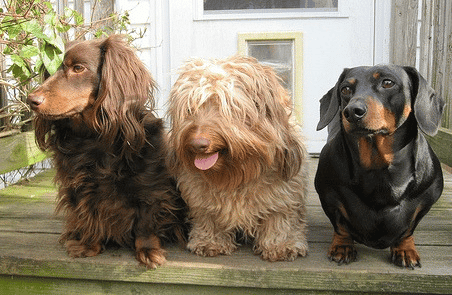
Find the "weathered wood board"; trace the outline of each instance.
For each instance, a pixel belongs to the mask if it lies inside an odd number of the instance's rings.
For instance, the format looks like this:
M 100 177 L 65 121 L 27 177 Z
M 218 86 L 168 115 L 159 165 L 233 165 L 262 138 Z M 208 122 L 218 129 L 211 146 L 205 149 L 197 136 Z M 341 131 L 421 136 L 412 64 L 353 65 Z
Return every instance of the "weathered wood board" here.
M 292 294 L 335 294 L 342 292 L 349 294 L 388 294 L 393 293 L 420 294 L 452 294 L 452 175 L 446 171 L 445 189 L 442 198 L 422 221 L 415 233 L 418 249 L 422 258 L 422 268 L 407 270 L 392 265 L 389 261 L 389 249 L 379 250 L 358 246 L 358 262 L 340 266 L 327 260 L 326 254 L 331 238 L 332 228 L 321 207 L 313 186 L 313 178 L 318 160 L 312 158 L 308 205 L 309 239 L 310 251 L 307 257 L 297 259 L 293 262 L 282 262 L 270 263 L 253 254 L 251 245 L 244 245 L 231 255 L 210 258 L 198 257 L 175 245 L 169 245 L 167 263 L 155 270 L 148 270 L 137 263 L 130 249 L 115 248 L 109 249 L 97 257 L 74 259 L 68 257 L 58 240 L 62 225 L 61 217 L 54 214 L 56 190 L 51 180 L 54 174 L 52 169 L 27 182 L 12 186 L 0 191 L 0 294 L 32 293 L 37 294 L 87 293 L 144 294 L 273 294 L 277 293 Z

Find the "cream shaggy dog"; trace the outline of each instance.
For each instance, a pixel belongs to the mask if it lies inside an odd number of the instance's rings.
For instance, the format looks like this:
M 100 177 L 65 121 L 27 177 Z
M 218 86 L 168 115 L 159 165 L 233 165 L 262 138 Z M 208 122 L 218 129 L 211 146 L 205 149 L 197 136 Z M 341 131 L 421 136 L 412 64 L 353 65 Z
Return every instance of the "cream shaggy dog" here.
M 181 68 L 179 77 L 171 91 L 169 106 L 169 114 L 171 121 L 169 168 L 177 177 L 182 196 L 189 206 L 192 227 L 187 248 L 194 253 L 204 256 L 228 255 L 237 248 L 236 233 L 239 232 L 254 240 L 254 251 L 266 260 L 273 261 L 285 260 L 292 261 L 298 256 L 306 256 L 308 248 L 306 236 L 307 228 L 305 220 L 306 169 L 307 165 L 306 152 L 296 125 L 291 123 L 291 102 L 288 93 L 281 85 L 273 69 L 259 63 L 252 57 L 234 56 L 224 60 L 208 60 L 195 59 L 188 62 Z

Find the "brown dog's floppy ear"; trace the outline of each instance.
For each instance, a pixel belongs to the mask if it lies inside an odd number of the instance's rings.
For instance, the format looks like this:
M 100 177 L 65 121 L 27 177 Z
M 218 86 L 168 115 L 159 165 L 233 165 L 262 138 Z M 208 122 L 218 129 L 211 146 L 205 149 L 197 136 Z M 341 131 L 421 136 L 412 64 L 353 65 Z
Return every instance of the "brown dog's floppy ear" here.
M 343 79 L 348 69 L 344 69 L 337 82 L 335 86 L 328 91 L 328 93 L 323 96 L 320 100 L 320 120 L 317 126 L 317 130 L 320 130 L 327 126 L 333 119 L 337 113 L 339 109 L 340 103 L 340 98 L 338 95 L 339 86 Z
M 147 104 L 153 111 L 154 101 L 154 92 L 156 89 L 156 85 L 150 73 L 126 41 L 124 36 L 120 35 L 112 35 L 106 39 L 99 41 L 100 61 L 99 72 L 100 78 L 98 94 L 94 108 L 97 121 L 95 128 L 101 133 L 102 139 L 108 144 L 113 144 L 119 135 L 123 142 L 122 152 L 128 157 L 132 157 L 135 152 L 140 150 L 145 142 L 146 137 L 142 122 L 142 113 Z
M 434 136 L 437 132 L 441 122 L 441 119 L 445 103 L 443 99 L 435 93 L 434 89 L 428 85 L 427 82 L 414 67 L 403 67 L 409 76 L 411 83 L 411 89 L 412 103 L 414 106 L 414 114 L 419 127 L 426 135 Z

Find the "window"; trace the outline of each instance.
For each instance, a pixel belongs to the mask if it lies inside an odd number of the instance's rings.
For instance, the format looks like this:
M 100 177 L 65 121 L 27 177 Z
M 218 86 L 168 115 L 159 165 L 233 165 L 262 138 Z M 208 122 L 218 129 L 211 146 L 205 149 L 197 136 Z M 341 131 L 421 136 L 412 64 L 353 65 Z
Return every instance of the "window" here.
M 209 12 L 214 11 L 237 10 L 245 10 L 268 9 L 298 9 L 317 10 L 337 11 L 338 7 L 338 0 L 230 0 L 226 1 L 222 0 L 204 0 L 204 11 Z
M 263 63 L 273 67 L 281 78 L 282 78 L 284 87 L 289 91 L 291 95 L 294 93 L 293 84 L 294 77 L 293 64 L 293 40 L 263 40 L 261 41 L 247 41 L 247 47 L 248 51 L 247 54 L 256 58 Z
M 347 17 L 341 10 L 342 2 L 338 0 L 226 0 L 193 0 L 194 6 L 194 20 L 209 20 L 232 19 L 252 19 L 275 18 L 302 18 L 325 17 Z
M 279 32 L 277 33 L 247 33 L 239 34 L 238 39 L 238 53 L 254 57 L 264 64 L 272 66 L 282 79 L 283 85 L 289 92 L 292 97 L 294 108 L 294 112 L 298 123 L 302 123 L 302 37 L 302 33 L 298 32 Z

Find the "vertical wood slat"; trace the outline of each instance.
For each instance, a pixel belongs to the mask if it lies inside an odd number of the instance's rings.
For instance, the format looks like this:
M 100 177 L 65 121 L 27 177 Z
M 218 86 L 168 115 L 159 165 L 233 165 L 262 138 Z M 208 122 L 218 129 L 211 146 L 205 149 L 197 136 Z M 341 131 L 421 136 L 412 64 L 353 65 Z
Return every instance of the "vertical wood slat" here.
M 420 36 L 420 53 L 419 70 L 422 76 L 426 78 L 429 82 L 431 78 L 432 73 L 433 43 L 434 39 L 433 32 L 434 25 L 433 24 L 433 11 L 434 0 L 422 0 L 422 6 Z
M 91 18 L 91 22 L 94 22 L 103 19 L 107 18 L 113 13 L 114 9 L 114 0 L 90 0 L 91 2 L 91 7 L 92 9 L 91 14 L 92 14 Z M 110 21 L 106 21 L 101 24 L 100 29 L 101 27 L 104 31 L 105 30 L 109 27 L 111 27 L 112 22 Z
M 443 116 L 443 127 L 450 129 L 452 128 L 452 72 L 452 5 L 451 1 L 446 1 L 445 20 L 445 36 L 444 40 L 445 44 L 444 46 L 445 50 L 444 52 L 445 56 L 445 71 L 443 87 L 443 95 L 449 102 L 446 106 L 445 116 Z
M 7 105 L 6 86 L 2 85 L 0 85 L 0 108 L 1 108 Z M 6 75 L 5 76 L 6 71 L 5 56 L 2 54 L 0 54 L 0 79 L 4 80 Z M 6 123 L 6 119 L 0 119 L 0 128 L 4 126 Z M 5 46 L 1 45 L 0 46 L 0 52 L 3 52 Z
M 74 0 L 74 10 L 77 11 L 85 20 L 84 9 L 84 0 Z M 85 40 L 85 35 L 80 32 L 84 31 L 81 29 L 76 29 L 76 37 L 77 37 L 81 40 Z M 79 36 L 80 35 L 82 36 Z
M 57 0 L 57 11 L 58 15 L 64 15 L 65 12 L 64 11 L 65 8 L 68 7 L 68 0 Z M 59 34 L 64 41 L 68 41 L 68 33 L 66 32 L 62 33 L 59 33 Z
M 401 65 L 412 66 L 416 65 L 417 30 L 418 10 L 418 0 L 395 0 L 393 2 L 391 31 L 391 59 L 392 63 Z
M 452 19 L 452 5 L 450 1 L 446 0 L 436 0 L 433 7 L 434 23 L 434 35 L 433 50 L 432 71 L 431 83 L 436 92 L 448 102 L 444 112 L 442 126 L 448 129 L 452 128 L 452 108 L 451 104 L 452 98 Z

